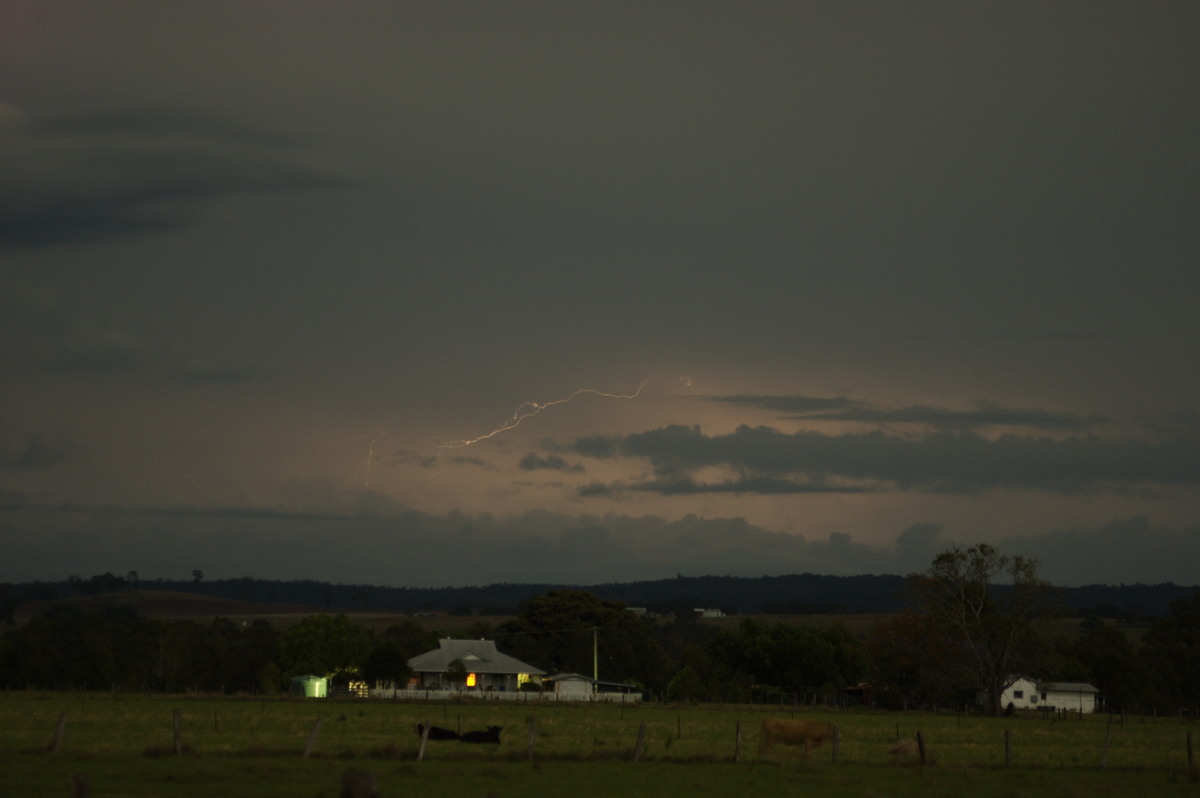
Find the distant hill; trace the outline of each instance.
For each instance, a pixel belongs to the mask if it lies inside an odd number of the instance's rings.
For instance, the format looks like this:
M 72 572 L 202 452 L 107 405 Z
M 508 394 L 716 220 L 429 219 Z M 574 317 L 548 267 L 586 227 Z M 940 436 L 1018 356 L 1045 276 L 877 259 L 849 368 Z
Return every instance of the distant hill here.
M 66 608 L 77 607 L 84 611 L 104 611 L 110 608 L 130 607 L 143 617 L 167 620 L 222 616 L 231 617 L 256 615 L 309 614 L 320 612 L 319 608 L 303 605 L 251 602 L 189 592 L 140 589 L 136 591 L 127 590 L 90 595 L 49 598 L 20 602 L 13 613 L 14 620 L 20 622 L 43 614 L 53 608 Z
M 335 584 L 307 580 L 273 581 L 248 578 L 221 580 L 143 580 L 135 586 L 108 574 L 86 580 L 0 585 L 0 601 L 9 606 L 77 596 L 136 593 L 150 602 L 156 593 L 166 592 L 238 602 L 220 613 L 238 615 L 265 610 L 267 605 L 298 605 L 296 611 L 444 612 L 491 615 L 513 614 L 522 601 L 555 589 L 583 590 L 603 598 L 659 612 L 689 612 L 697 607 L 739 614 L 800 614 L 893 613 L 906 609 L 903 577 L 891 575 L 829 576 L 806 574 L 755 578 L 718 576 L 706 576 L 584 586 L 557 584 L 498 584 L 476 587 L 413 588 Z M 1095 585 L 1061 589 L 1064 604 L 1072 614 L 1131 618 L 1164 616 L 1171 601 L 1200 592 L 1200 586 L 1167 585 Z

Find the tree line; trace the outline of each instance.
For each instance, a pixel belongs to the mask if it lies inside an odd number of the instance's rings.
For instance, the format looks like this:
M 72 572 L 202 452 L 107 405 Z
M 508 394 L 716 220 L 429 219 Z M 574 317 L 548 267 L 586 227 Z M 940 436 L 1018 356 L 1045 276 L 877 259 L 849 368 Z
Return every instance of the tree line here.
M 495 625 L 483 617 L 459 637 L 495 639 L 500 650 L 546 671 L 591 674 L 597 666 L 601 680 L 638 684 L 653 700 L 742 702 L 796 699 L 867 703 L 881 708 L 966 707 L 982 692 L 988 712 L 1002 712 L 999 698 L 1011 677 L 1094 683 L 1107 710 L 1121 712 L 1175 712 L 1200 706 L 1200 593 L 1173 601 L 1167 615 L 1146 626 L 1139 641 L 1099 617 L 1084 618 L 1073 638 L 1048 639 L 1038 624 L 1058 612 L 1058 591 L 1038 577 L 1036 563 L 981 545 L 940 554 L 925 573 L 910 576 L 905 589 L 911 608 L 877 621 L 869 631 L 852 634 L 845 625 L 801 626 L 745 617 L 732 629 L 705 624 L 683 605 L 670 617 L 648 617 L 630 612 L 624 603 L 576 589 L 553 589 L 522 601 L 514 618 Z M 273 694 L 286 689 L 292 677 L 305 674 L 332 675 L 335 683 L 406 684 L 409 659 L 435 647 L 441 634 L 412 620 L 372 632 L 343 614 L 314 614 L 283 630 L 263 621 L 239 625 L 221 617 L 209 622 L 151 620 L 126 605 L 93 609 L 65 605 L 52 608 L 0 637 L 0 687 L 7 689 L 88 690 Z
M 641 606 L 665 615 L 677 606 L 718 608 L 729 614 L 849 614 L 901 612 L 909 606 L 905 577 L 897 575 L 838 576 L 807 574 L 752 577 L 679 575 L 674 578 L 587 586 L 556 584 L 496 584 L 477 586 L 422 588 L 330 583 L 311 580 L 268 580 L 247 576 L 231 579 L 210 579 L 198 568 L 187 579 L 141 578 L 137 571 L 70 577 L 64 580 L 0 585 L 0 620 L 21 602 L 116 592 L 158 591 L 187 592 L 211 597 L 263 603 L 285 603 L 311 606 L 328 612 L 337 610 L 412 612 L 444 610 L 493 616 L 514 614 L 522 601 L 551 590 L 576 589 L 633 606 Z M 1073 615 L 1129 619 L 1165 617 L 1171 601 L 1191 596 L 1200 586 L 1165 584 L 1088 585 L 1059 589 L 1060 604 Z

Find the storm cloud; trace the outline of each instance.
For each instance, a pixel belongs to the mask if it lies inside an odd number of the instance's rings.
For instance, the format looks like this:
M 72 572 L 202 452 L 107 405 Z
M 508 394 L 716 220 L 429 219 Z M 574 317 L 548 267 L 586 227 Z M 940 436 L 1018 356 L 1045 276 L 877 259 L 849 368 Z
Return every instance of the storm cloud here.
M 21 247 L 53 246 L 165 231 L 187 224 L 201 209 L 201 203 L 224 196 L 260 192 L 288 192 L 345 186 L 345 180 L 326 175 L 293 160 L 285 151 L 286 139 L 167 107 L 146 106 L 26 120 L 0 139 L 0 246 Z
M 1200 517 L 1200 396 L 1196 189 L 1200 182 L 1198 3 L 871 3 L 643 4 L 245 3 L 128 3 L 0 3 L 0 498 L 0 582 L 63 577 L 66 567 L 191 573 L 442 583 L 553 577 L 605 581 L 709 571 L 907 569 L 944 544 L 1018 541 L 1060 563 L 1058 543 L 1146 539 L 1146 562 L 1085 560 L 1063 576 L 1179 574 Z
M 814 489 L 786 478 L 796 473 L 811 481 L 849 480 L 856 490 L 878 489 L 885 484 L 895 489 L 940 492 L 971 492 L 994 488 L 1017 488 L 1070 493 L 1097 489 L 1112 483 L 1191 486 L 1200 483 L 1200 447 L 1195 439 L 1154 442 L 1125 439 L 1109 440 L 1092 436 L 1057 439 L 1006 434 L 992 439 L 970 432 L 939 432 L 916 436 L 903 436 L 879 431 L 833 435 L 811 431 L 786 434 L 774 428 L 741 426 L 728 435 L 707 435 L 697 427 L 671 426 L 611 439 L 602 446 L 592 437 L 579 442 L 577 451 L 586 454 L 648 459 L 661 478 L 638 488 L 668 492 L 699 492 L 717 490 L 771 493 Z M 714 485 L 697 484 L 683 476 L 706 467 L 727 467 L 749 475 L 734 482 Z

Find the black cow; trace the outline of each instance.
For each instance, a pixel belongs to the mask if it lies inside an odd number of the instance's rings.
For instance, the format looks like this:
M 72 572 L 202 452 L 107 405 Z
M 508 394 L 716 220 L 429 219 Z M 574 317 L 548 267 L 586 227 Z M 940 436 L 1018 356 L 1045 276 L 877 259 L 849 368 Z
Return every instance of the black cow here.
M 491 726 L 485 731 L 470 731 L 463 734 L 460 739 L 462 742 L 473 743 L 479 743 L 500 744 L 500 739 L 499 735 L 502 727 L 498 726 Z
M 430 725 L 427 740 L 456 740 L 460 739 L 459 735 L 454 731 Z M 418 736 L 424 734 L 424 724 L 416 723 L 415 730 Z

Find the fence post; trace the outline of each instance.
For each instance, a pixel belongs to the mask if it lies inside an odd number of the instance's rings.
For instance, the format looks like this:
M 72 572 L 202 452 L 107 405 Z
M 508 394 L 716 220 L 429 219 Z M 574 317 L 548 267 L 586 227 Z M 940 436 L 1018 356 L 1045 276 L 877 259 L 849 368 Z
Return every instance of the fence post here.
M 534 752 L 536 732 L 536 716 L 530 715 L 527 720 L 529 729 L 528 740 L 527 757 L 529 761 L 533 761 L 534 757 Z
M 1191 731 L 1188 731 L 1186 735 L 1188 770 L 1189 778 L 1195 778 L 1196 774 L 1196 769 L 1194 761 L 1193 736 Z
M 65 731 L 68 715 L 65 711 L 59 715 L 55 734 L 50 747 L 51 752 L 56 752 L 59 750 Z M 1189 742 L 1190 740 L 1190 732 L 1189 734 Z M 1190 741 L 1189 748 L 1190 750 Z
M 322 722 L 321 718 L 317 718 L 311 731 L 303 754 L 303 758 L 309 758 Z
M 1105 770 L 1107 766 L 1107 763 L 1110 746 L 1111 734 L 1111 724 L 1106 731 L 1106 733 L 1102 755 L 1101 764 L 1101 770 Z
M 423 725 L 421 734 L 420 743 L 417 756 L 417 761 L 422 761 L 424 755 L 425 749 L 431 726 L 430 720 L 426 719 Z
M 924 738 L 922 732 L 918 730 L 916 734 L 916 738 L 918 746 L 920 763 L 923 767 L 926 763 L 926 751 Z
M 646 727 L 646 723 L 641 723 L 639 727 L 637 739 L 632 756 L 632 762 L 638 762 L 643 751 L 644 747 L 644 740 Z
M 736 724 L 735 735 L 735 745 L 734 760 L 735 764 L 740 763 L 741 759 L 742 729 L 742 723 L 739 719 Z M 1189 734 L 1189 753 L 1190 751 L 1190 732 Z
M 837 764 L 839 760 L 840 738 L 840 727 L 836 724 L 832 724 L 832 763 Z
M 173 712 L 173 722 L 174 744 L 175 754 L 179 756 L 182 752 L 181 721 L 181 711 L 176 708 Z
M 1011 768 L 1012 757 L 1011 736 L 1011 730 L 1006 729 L 1004 733 L 1005 749 L 1005 768 Z

